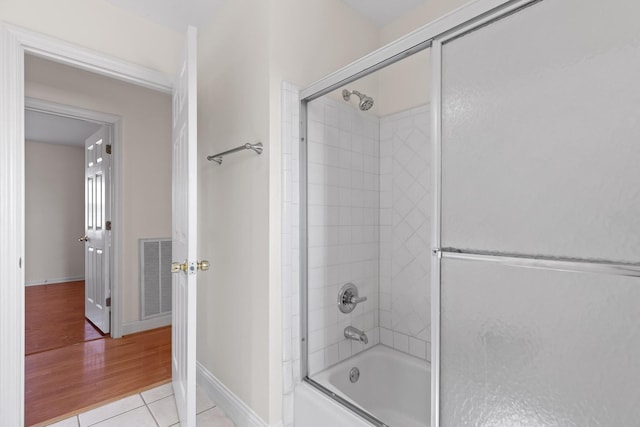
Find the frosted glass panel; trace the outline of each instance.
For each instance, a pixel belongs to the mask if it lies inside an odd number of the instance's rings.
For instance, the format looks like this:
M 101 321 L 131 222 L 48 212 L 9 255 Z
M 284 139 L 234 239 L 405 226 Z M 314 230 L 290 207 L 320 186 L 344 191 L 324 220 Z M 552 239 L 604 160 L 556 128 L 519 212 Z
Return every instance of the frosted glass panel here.
M 471 261 L 442 259 L 441 427 L 475 426 L 577 426 L 637 426 L 640 419 L 640 284 L 639 278 L 531 269 Z
M 576 0 L 543 1 L 443 45 L 443 247 L 635 262 L 640 260 L 640 109 L 640 24 L 640 3 L 636 0 L 592 1 Z

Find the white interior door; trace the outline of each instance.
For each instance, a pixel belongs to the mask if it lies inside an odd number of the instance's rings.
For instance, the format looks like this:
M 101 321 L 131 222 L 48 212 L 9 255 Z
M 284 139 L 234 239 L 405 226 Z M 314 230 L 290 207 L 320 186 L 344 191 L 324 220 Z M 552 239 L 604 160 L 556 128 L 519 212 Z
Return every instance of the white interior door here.
M 110 127 L 104 126 L 85 141 L 85 226 L 86 234 L 79 239 L 84 242 L 85 248 L 85 317 L 104 333 L 110 333 L 110 306 L 108 302 L 110 298 L 109 273 L 109 249 L 107 220 L 109 215 L 110 189 L 110 155 L 107 148 L 110 144 Z
M 197 98 L 196 74 L 197 58 L 196 47 L 197 38 L 196 28 L 189 27 L 187 31 L 187 41 L 183 61 L 180 65 L 173 92 L 173 116 L 172 139 L 173 143 L 172 212 L 172 238 L 173 280 L 172 317 L 172 376 L 174 393 L 180 421 L 183 427 L 195 427 L 196 407 L 196 290 L 196 274 L 199 266 L 196 260 L 197 234 Z

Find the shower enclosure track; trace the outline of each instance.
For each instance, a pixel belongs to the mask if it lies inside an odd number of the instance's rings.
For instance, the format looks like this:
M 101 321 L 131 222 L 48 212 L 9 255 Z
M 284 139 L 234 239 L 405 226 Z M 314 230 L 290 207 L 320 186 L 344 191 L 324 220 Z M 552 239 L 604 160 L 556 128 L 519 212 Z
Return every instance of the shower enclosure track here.
M 462 250 L 453 248 L 434 249 L 434 254 L 440 254 L 442 258 L 476 261 L 482 261 L 505 265 L 561 271 L 578 272 L 585 272 L 623 276 L 640 277 L 640 265 L 628 263 L 614 263 L 602 260 L 571 258 L 553 258 L 518 254 Z

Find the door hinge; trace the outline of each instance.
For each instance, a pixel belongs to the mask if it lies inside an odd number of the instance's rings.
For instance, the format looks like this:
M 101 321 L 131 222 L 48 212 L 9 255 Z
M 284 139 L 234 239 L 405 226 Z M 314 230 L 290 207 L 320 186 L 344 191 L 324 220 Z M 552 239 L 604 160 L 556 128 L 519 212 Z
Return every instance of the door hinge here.
M 108 297 L 106 300 L 106 307 L 110 307 L 111 305 L 111 297 Z
M 106 221 L 105 225 L 105 229 L 108 231 L 111 231 L 112 227 L 112 225 L 111 221 Z
M 107 144 L 105 148 L 106 153 L 108 154 L 112 154 L 112 146 L 111 144 Z

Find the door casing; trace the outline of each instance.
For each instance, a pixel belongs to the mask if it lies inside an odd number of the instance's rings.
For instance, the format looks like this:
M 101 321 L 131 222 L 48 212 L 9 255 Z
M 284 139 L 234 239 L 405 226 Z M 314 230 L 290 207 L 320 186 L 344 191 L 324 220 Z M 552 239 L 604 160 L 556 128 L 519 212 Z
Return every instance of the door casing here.
M 62 104 L 35 98 L 25 97 L 25 110 L 33 111 L 86 121 L 111 127 L 111 143 L 112 147 L 111 164 L 112 171 L 121 171 L 119 165 L 121 158 L 122 120 L 120 116 Z M 120 338 L 122 334 L 121 306 L 119 298 L 115 298 L 114 294 L 120 296 L 122 291 L 120 285 L 123 281 L 115 279 L 111 281 L 111 291 L 112 297 L 110 330 L 112 338 Z M 114 237 L 120 231 L 117 223 L 112 219 L 114 226 L 109 241 L 109 278 L 115 278 L 114 260 L 120 257 L 122 253 L 119 241 Z M 118 211 L 120 203 L 120 194 L 114 185 L 110 185 L 111 192 L 109 200 L 111 205 L 108 211 L 112 213 L 109 219 Z M 111 173 L 112 184 L 115 180 L 115 173 Z
M 173 88 L 172 77 L 157 71 L 94 51 L 48 36 L 5 23 L 0 21 L 0 85 L 4 96 L 0 103 L 0 115 L 4 128 L 0 133 L 0 144 L 4 158 L 3 164 L 12 165 L 0 171 L 0 180 L 11 184 L 11 192 L 0 201 L 0 212 L 15 221 L 12 231 L 2 238 L 6 241 L 0 248 L 0 282 L 9 284 L 0 293 L 0 334 L 3 338 L 0 348 L 0 364 L 3 368 L 0 374 L 0 410 L 7 425 L 24 426 L 24 268 L 24 112 L 25 108 L 24 87 L 24 55 L 29 54 L 171 95 Z M 115 224 L 122 224 L 122 205 L 117 197 L 122 194 L 121 150 L 114 150 L 114 162 L 112 187 L 116 194 L 112 220 L 114 224 L 113 237 L 117 243 L 114 249 L 112 295 L 116 309 L 112 311 L 113 327 L 112 336 L 121 337 L 121 296 L 120 286 L 122 282 L 122 230 Z M 121 127 L 116 121 L 114 125 L 114 138 L 121 138 Z

